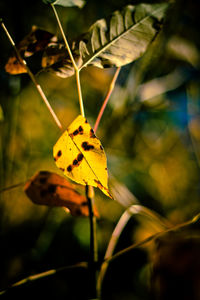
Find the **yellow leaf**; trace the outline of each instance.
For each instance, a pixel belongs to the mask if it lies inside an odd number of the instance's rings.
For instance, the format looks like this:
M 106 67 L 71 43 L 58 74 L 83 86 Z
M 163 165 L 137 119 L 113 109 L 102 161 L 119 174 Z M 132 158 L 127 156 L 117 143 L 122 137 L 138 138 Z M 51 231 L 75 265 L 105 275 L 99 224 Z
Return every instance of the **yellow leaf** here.
M 68 128 L 59 139 L 55 145 L 53 149 L 53 155 L 57 165 L 64 173 L 68 177 L 74 181 L 83 185 L 90 185 L 98 188 L 108 196 L 112 198 L 109 192 L 108 187 L 108 182 L 107 165 L 106 156 L 103 148 L 100 141 L 95 135 L 93 130 L 87 121 L 83 116 L 79 115 L 71 124 Z

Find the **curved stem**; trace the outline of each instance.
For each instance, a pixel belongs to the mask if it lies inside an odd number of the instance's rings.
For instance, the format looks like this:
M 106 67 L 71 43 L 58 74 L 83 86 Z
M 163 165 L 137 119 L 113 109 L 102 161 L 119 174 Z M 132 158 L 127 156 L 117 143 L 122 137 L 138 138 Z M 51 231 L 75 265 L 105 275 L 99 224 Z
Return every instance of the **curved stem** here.
M 98 131 L 97 130 L 101 119 L 104 111 L 109 99 L 110 99 L 110 97 L 115 86 L 115 82 L 116 82 L 118 76 L 121 69 L 121 67 L 118 67 L 116 70 L 110 85 L 109 88 L 108 92 L 102 106 L 100 110 L 94 126 L 94 132 Z
M 36 80 L 35 76 L 33 74 L 29 68 L 26 62 L 22 57 L 16 46 L 14 41 L 8 31 L 5 25 L 1 19 L 1 25 L 5 32 L 15 52 L 18 59 L 23 65 L 26 69 L 27 72 L 35 86 L 41 97 L 45 103 L 57 126 L 61 129 L 62 129 L 62 126 L 59 120 L 51 106 L 44 93 L 41 87 Z
M 136 214 L 140 214 L 151 219 L 152 220 L 161 227 L 165 229 L 165 230 L 169 228 L 170 224 L 163 218 L 156 213 L 149 209 L 143 206 L 139 205 L 133 205 L 128 208 L 125 211 L 120 218 L 113 232 L 106 251 L 104 258 L 105 260 L 102 265 L 100 271 L 97 282 L 97 287 L 98 297 L 101 298 L 101 289 L 103 280 L 112 257 L 113 257 L 114 250 L 121 234 L 128 222 L 131 217 Z

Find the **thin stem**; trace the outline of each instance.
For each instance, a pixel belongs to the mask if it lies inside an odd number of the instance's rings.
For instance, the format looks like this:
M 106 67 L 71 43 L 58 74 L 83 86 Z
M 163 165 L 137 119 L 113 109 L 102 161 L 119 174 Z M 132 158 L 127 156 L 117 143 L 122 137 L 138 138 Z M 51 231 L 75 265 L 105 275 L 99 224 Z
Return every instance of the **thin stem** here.
M 151 219 L 154 222 L 160 226 L 158 227 L 164 228 L 165 230 L 169 228 L 170 224 L 164 219 L 156 213 L 149 209 L 143 206 L 139 205 L 133 205 L 128 208 L 125 211 L 120 218 L 113 232 L 110 240 L 105 254 L 104 259 L 105 260 L 101 267 L 97 282 L 97 287 L 98 297 L 101 298 L 101 291 L 102 283 L 106 273 L 110 260 L 110 258 L 114 256 L 113 255 L 116 245 L 121 234 L 127 224 L 129 220 L 133 215 L 140 214 Z
M 85 117 L 83 101 L 82 96 L 81 86 L 80 81 L 80 71 L 75 61 L 71 50 L 65 34 L 61 23 L 57 12 L 55 7 L 52 3 L 51 6 L 55 15 L 60 31 L 64 42 L 69 55 L 73 65 L 75 71 L 76 79 L 78 94 L 80 109 L 81 114 L 84 118 Z
M 90 297 L 95 299 L 97 294 L 96 289 L 96 279 L 98 255 L 97 243 L 96 228 L 96 218 L 94 214 L 93 205 L 93 197 L 94 193 L 93 191 L 93 187 L 91 186 L 86 185 L 86 195 L 88 202 L 89 213 L 90 231 L 90 254 L 89 269 L 89 273 L 90 279 L 89 277 Z
M 65 45 L 67 49 L 71 60 L 74 68 L 76 71 L 78 68 L 75 61 L 73 56 L 68 42 L 65 34 L 61 23 L 57 12 L 55 7 L 54 4 L 51 4 L 51 6 L 55 15 L 60 31 L 62 35 L 62 37 L 64 41 Z
M 54 120 L 59 128 L 62 129 L 62 126 L 59 120 L 51 106 L 46 97 L 41 87 L 36 80 L 35 77 L 29 68 L 26 62 L 22 57 L 16 46 L 14 41 L 8 31 L 5 25 L 1 19 L 1 25 L 7 36 L 14 50 L 19 61 L 23 64 L 26 69 L 27 72 L 35 86 L 46 105 Z
M 33 275 L 27 277 L 11 285 L 11 286 L 4 290 L 0 291 L 0 295 L 2 295 L 9 291 L 11 289 L 17 287 L 22 286 L 30 282 L 31 282 L 45 278 L 49 276 L 52 276 L 56 274 L 64 271 L 71 270 L 77 268 L 87 268 L 88 266 L 87 262 L 81 262 L 74 265 L 61 267 L 57 269 L 53 269 L 49 270 Z
M 118 76 L 121 69 L 121 67 L 118 67 L 116 70 L 110 85 L 109 88 L 108 92 L 101 108 L 95 123 L 94 128 L 94 132 L 96 132 L 98 128 L 99 124 L 105 109 L 109 99 L 110 99 L 110 97 L 115 86 L 116 81 Z
M 21 182 L 16 184 L 0 189 L 0 195 L 2 193 L 10 190 L 16 188 L 25 184 L 27 182 Z
M 78 69 L 77 71 L 75 71 L 76 76 L 77 88 L 79 100 L 80 110 L 82 116 L 85 117 L 84 108 L 82 96 L 82 94 L 80 80 L 80 73 Z
M 200 220 L 200 213 L 190 220 L 185 222 L 181 224 L 176 225 L 159 232 L 156 233 L 139 242 L 132 245 L 124 249 L 119 251 L 110 257 L 105 260 L 104 263 L 112 262 L 112 261 L 125 254 L 128 253 L 136 248 L 140 247 L 149 242 L 169 232 L 181 230 L 188 226 L 189 226 L 196 223 L 197 224 L 199 224 Z

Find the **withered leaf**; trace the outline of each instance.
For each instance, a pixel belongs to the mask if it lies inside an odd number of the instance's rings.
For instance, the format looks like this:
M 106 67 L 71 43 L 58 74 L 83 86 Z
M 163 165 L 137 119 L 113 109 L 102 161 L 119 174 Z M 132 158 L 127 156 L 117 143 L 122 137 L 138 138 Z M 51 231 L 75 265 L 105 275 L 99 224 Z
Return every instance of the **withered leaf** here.
M 89 214 L 88 205 L 86 197 L 82 195 L 76 190 L 76 186 L 57 174 L 47 171 L 40 171 L 33 176 L 25 185 L 24 190 L 26 194 L 33 203 L 41 205 L 54 206 L 58 206 L 67 208 L 73 216 L 88 216 Z M 96 208 L 94 208 L 94 213 L 97 218 L 99 216 L 98 212 Z
M 65 47 L 62 43 L 52 43 L 48 45 L 47 46 L 44 51 L 41 64 L 44 69 L 44 71 L 47 71 L 52 73 L 60 77 L 65 78 L 74 75 L 75 71 L 73 65 L 66 48 Z M 73 49 L 71 49 L 74 59 L 78 68 L 82 63 L 82 60 L 79 54 L 76 53 L 78 52 L 71 47 Z
M 49 43 L 53 43 L 57 42 L 57 37 L 51 33 L 47 31 L 40 29 L 36 26 L 32 26 L 32 28 L 29 34 L 22 39 L 17 46 L 17 48 L 20 54 L 23 58 L 27 58 L 30 57 L 36 53 L 36 52 L 43 51 Z M 7 64 L 5 66 L 5 71 L 9 73 L 14 75 L 16 74 L 27 73 L 26 69 L 23 65 L 18 59 L 14 53 L 8 60 Z

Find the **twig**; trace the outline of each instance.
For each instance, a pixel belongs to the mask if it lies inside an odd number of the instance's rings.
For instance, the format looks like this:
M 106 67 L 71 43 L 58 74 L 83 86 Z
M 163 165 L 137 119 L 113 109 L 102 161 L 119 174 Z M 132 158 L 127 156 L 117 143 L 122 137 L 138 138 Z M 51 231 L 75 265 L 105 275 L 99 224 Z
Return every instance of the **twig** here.
M 86 262 L 82 262 L 69 266 L 62 267 L 57 269 L 53 269 L 46 271 L 33 275 L 27 277 L 13 284 L 9 287 L 7 289 L 0 291 L 0 295 L 2 295 L 9 291 L 11 289 L 19 286 L 23 286 L 25 284 L 29 282 L 32 282 L 38 280 L 42 278 L 47 278 L 45 277 L 51 276 L 63 271 L 67 270 L 71 270 L 77 268 L 86 268 L 88 267 L 88 263 Z
M 51 106 L 44 93 L 41 87 L 36 80 L 35 77 L 28 66 L 26 62 L 22 57 L 16 46 L 14 41 L 8 31 L 5 25 L 2 20 L 0 20 L 1 24 L 1 25 L 7 36 L 15 52 L 18 59 L 23 65 L 26 69 L 27 72 L 35 86 L 46 105 L 54 120 L 59 128 L 62 129 L 62 126 L 59 120 Z
M 25 184 L 25 182 L 21 182 L 16 184 L 0 189 L 0 193 L 10 190 L 16 188 Z
M 96 279 L 98 255 L 97 243 L 96 228 L 96 218 L 94 214 L 93 205 L 93 199 L 94 195 L 93 188 L 94 187 L 86 185 L 86 196 L 88 203 L 89 212 L 90 232 L 90 254 L 89 269 L 89 273 L 90 279 L 89 277 L 90 295 L 91 299 L 96 298 L 97 293 L 96 290 Z
M 109 99 L 110 99 L 110 97 L 115 86 L 116 81 L 118 76 L 121 69 L 121 67 L 118 67 L 116 70 L 112 80 L 110 84 L 108 92 L 102 106 L 100 110 L 94 126 L 94 132 L 98 131 L 97 130 L 101 119 L 104 111 Z
M 68 42 L 65 34 L 61 23 L 57 12 L 55 8 L 54 4 L 51 4 L 51 6 L 55 15 L 60 31 L 65 44 L 67 50 L 73 65 L 75 71 L 77 87 L 79 102 L 81 114 L 84 118 L 85 114 L 84 111 L 84 107 L 83 103 L 82 94 L 80 80 L 80 71 L 75 61 L 72 53 Z

